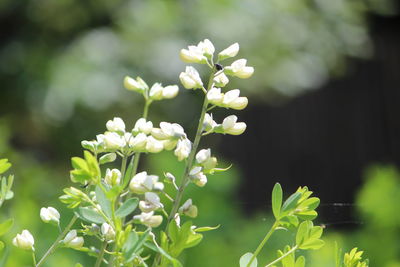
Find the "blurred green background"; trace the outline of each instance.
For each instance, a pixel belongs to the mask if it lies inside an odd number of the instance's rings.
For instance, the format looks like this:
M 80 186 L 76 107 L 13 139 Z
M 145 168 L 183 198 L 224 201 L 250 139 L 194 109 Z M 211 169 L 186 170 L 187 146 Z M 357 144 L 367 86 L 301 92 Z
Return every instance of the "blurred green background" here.
M 71 215 L 58 200 L 63 188 L 71 184 L 69 179 L 70 157 L 81 155 L 80 141 L 93 138 L 105 129 L 105 122 L 115 116 L 122 117 L 130 128 L 142 112 L 142 98 L 123 89 L 122 80 L 125 75 L 140 76 L 150 83 L 161 81 L 164 85 L 178 83 L 178 75 L 186 65 L 179 60 L 179 49 L 209 37 L 219 51 L 237 41 L 241 46 L 240 57 L 247 58 L 250 65 L 255 67 L 255 75 L 249 80 L 232 80 L 229 88 L 240 88 L 250 101 L 249 108 L 237 115 L 248 124 L 248 132 L 241 137 L 209 136 L 200 146 L 214 148 L 223 166 L 233 163 L 234 167 L 229 172 L 211 177 L 205 189 L 194 188 L 188 193 L 199 207 L 200 217 L 194 221 L 198 225 L 221 225 L 220 229 L 206 234 L 204 242 L 182 256 L 186 266 L 237 266 L 240 255 L 255 248 L 270 224 L 270 191 L 275 182 L 280 181 L 288 194 L 301 185 L 307 185 L 322 199 L 320 223 L 326 226 L 326 246 L 319 252 L 310 254 L 309 267 L 334 266 L 334 241 L 345 249 L 356 246 L 363 250 L 373 266 L 391 267 L 400 266 L 400 218 L 397 212 L 400 194 L 400 175 L 395 166 L 400 166 L 399 78 L 400 62 L 399 18 L 395 0 L 216 0 L 188 1 L 26 0 L 0 0 L 0 83 L 0 158 L 7 157 L 14 164 L 11 170 L 16 176 L 14 189 L 16 196 L 2 207 L 0 219 L 14 217 L 16 221 L 11 233 L 5 237 L 8 241 L 26 227 L 36 236 L 43 237 L 35 243 L 38 255 L 42 255 L 58 233 L 40 221 L 38 212 L 42 206 L 54 206 L 61 211 L 64 224 Z M 149 115 L 156 124 L 161 121 L 175 121 L 183 125 L 192 137 L 201 103 L 200 95 L 183 89 L 176 99 L 154 104 Z M 180 170 L 171 153 L 164 152 L 159 155 L 145 157 L 140 167 L 160 176 L 165 170 Z M 73 251 L 62 249 L 51 257 L 46 266 L 72 266 L 77 262 L 92 267 L 93 260 Z M 30 266 L 30 255 L 9 245 L 7 266 Z M 266 250 L 272 251 L 281 248 L 291 236 L 287 233 L 275 236 Z M 276 254 L 264 254 L 259 260 L 264 263 Z M 228 112 L 219 110 L 214 116 L 222 119 Z

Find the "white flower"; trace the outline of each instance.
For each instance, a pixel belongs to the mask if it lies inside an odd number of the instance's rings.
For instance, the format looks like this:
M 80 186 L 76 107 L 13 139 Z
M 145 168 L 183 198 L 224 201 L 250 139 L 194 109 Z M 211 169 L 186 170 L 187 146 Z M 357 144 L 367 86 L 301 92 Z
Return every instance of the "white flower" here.
M 151 192 L 146 192 L 145 195 L 145 200 L 139 202 L 139 207 L 142 212 L 149 212 L 163 207 L 163 205 L 160 201 L 160 200 L 159 196 L 155 193 Z
M 84 241 L 83 237 L 79 237 L 77 236 L 77 232 L 76 230 L 72 230 L 68 232 L 63 241 L 64 245 L 71 248 L 78 249 L 82 247 L 84 242 Z
M 164 87 L 162 91 L 162 97 L 166 99 L 171 99 L 177 96 L 179 89 L 180 88 L 176 85 L 171 85 Z
M 199 164 L 203 163 L 208 160 L 211 156 L 211 150 L 209 149 L 203 149 L 199 151 L 196 155 L 196 160 Z
M 220 105 L 222 102 L 225 94 L 221 93 L 221 90 L 222 89 L 213 87 L 207 93 L 207 98 L 210 103 L 216 105 Z
M 138 173 L 131 179 L 129 187 L 131 191 L 137 194 L 142 194 L 150 191 L 154 189 L 156 190 L 162 188 L 163 188 L 163 186 L 161 182 L 158 182 L 159 177 L 155 175 L 147 175 L 147 174 L 146 170 L 142 172 Z
M 218 56 L 219 60 L 221 60 L 232 57 L 235 57 L 239 51 L 239 44 L 237 43 L 235 43 L 233 44 L 219 53 Z
M 221 73 L 214 77 L 214 80 L 215 86 L 221 87 L 225 87 L 229 82 L 229 80 L 227 76 L 222 72 L 223 73 Z
M 163 88 L 161 84 L 162 83 L 154 83 L 149 92 L 149 95 L 151 99 L 156 100 L 161 100 L 163 96 Z
M 103 223 L 101 226 L 101 232 L 103 236 L 104 236 L 106 240 L 114 240 L 115 238 L 115 230 L 107 223 Z
M 150 121 L 146 121 L 146 119 L 145 118 L 141 118 L 137 120 L 134 127 L 132 131 L 135 133 L 137 133 L 142 132 L 146 134 L 150 134 L 153 128 L 153 123 Z
M 192 179 L 192 180 L 197 186 L 202 187 L 207 183 L 207 178 L 205 174 L 201 171 L 203 169 L 200 167 L 194 167 L 189 173 L 189 174 Z
M 124 132 L 125 130 L 125 125 L 124 121 L 120 118 L 118 117 L 114 117 L 113 120 L 111 120 L 107 121 L 106 126 L 108 130 L 108 131 L 115 132 Z
M 207 62 L 207 58 L 203 55 L 203 50 L 196 46 L 189 46 L 188 49 L 181 49 L 180 54 L 180 56 L 181 60 L 187 63 L 198 63 L 202 64 Z
M 57 224 L 59 224 L 60 216 L 59 212 L 54 208 L 52 207 L 44 208 L 43 206 L 40 211 L 40 218 L 41 218 L 43 222 L 47 223 L 51 222 Z
M 146 92 L 144 91 L 148 90 L 148 85 L 139 77 L 135 78 L 137 79 L 135 80 L 127 75 L 124 79 L 124 87 L 129 90 L 135 91 L 141 93 Z
M 160 124 L 160 128 L 167 138 L 177 138 L 186 137 L 186 135 L 182 126 L 176 123 L 161 122 Z
M 146 142 L 146 151 L 152 153 L 157 153 L 162 151 L 164 147 L 163 142 L 160 141 L 155 139 L 153 136 L 148 136 Z
M 205 39 L 204 41 L 200 41 L 197 47 L 206 55 L 211 56 L 214 54 L 215 50 L 214 46 L 209 39 Z
M 211 115 L 207 113 L 206 112 L 203 123 L 203 127 L 205 131 L 210 131 L 214 129 L 217 125 L 217 123 L 213 120 L 212 113 Z
M 187 66 L 185 70 L 185 72 L 181 72 L 179 77 L 181 82 L 186 89 L 194 89 L 201 88 L 203 85 L 202 81 L 199 74 L 196 69 L 190 66 Z
M 207 57 L 208 57 L 212 56 L 215 50 L 214 45 L 207 39 L 203 40 L 205 41 L 200 41 L 197 46 L 188 46 L 188 49 L 182 49 L 180 52 L 180 57 L 184 62 L 191 63 L 198 63 L 203 64 L 207 63 Z
M 14 236 L 13 242 L 12 240 L 13 245 L 19 248 L 26 250 L 30 250 L 34 251 L 34 239 L 30 232 L 27 230 L 23 230 L 21 234 L 17 234 L 15 238 Z
M 188 199 L 178 210 L 179 212 L 184 214 L 192 218 L 197 217 L 198 210 L 196 206 L 192 204 L 192 199 Z
M 133 219 L 138 220 L 143 224 L 150 227 L 155 227 L 159 226 L 162 222 L 162 216 L 158 215 L 154 215 L 154 211 L 153 211 L 146 213 L 147 212 L 143 212 L 139 215 L 135 215 Z
M 105 183 L 111 186 L 119 185 L 121 181 L 121 173 L 118 169 L 114 169 L 110 170 L 111 169 L 107 168 L 105 177 L 104 179 Z
M 142 133 L 140 133 L 135 136 L 136 137 L 132 137 L 127 141 L 129 142 L 129 146 L 136 150 L 144 150 L 146 146 L 147 141 L 147 137 L 146 134 Z
M 224 94 L 223 100 L 222 103 L 224 107 L 232 108 L 237 110 L 241 110 L 245 108 L 247 106 L 248 102 L 248 101 L 247 97 L 239 97 L 240 93 L 240 90 L 238 89 L 233 89 L 235 90 L 231 90 Z
M 237 117 L 234 115 L 230 115 L 223 120 L 222 126 L 224 133 L 230 134 L 233 135 L 238 135 L 242 134 L 245 130 L 246 128 L 246 124 L 243 122 L 237 122 Z
M 235 76 L 243 79 L 251 77 L 254 72 L 254 68 L 252 67 L 246 66 L 247 60 L 245 59 L 241 59 L 234 61 L 231 65 L 231 66 L 225 68 L 225 73 L 227 73 L 229 75 Z
M 174 175 L 168 172 L 164 174 L 165 178 L 172 183 L 176 183 L 175 182 L 176 179 Z
M 102 136 L 104 143 L 105 147 L 108 149 L 119 149 L 125 147 L 126 143 L 125 138 L 121 136 L 115 132 L 107 132 Z
M 191 151 L 191 144 L 190 140 L 186 139 L 180 139 L 174 152 L 175 156 L 177 156 L 179 161 L 181 161 L 189 156 L 189 155 Z

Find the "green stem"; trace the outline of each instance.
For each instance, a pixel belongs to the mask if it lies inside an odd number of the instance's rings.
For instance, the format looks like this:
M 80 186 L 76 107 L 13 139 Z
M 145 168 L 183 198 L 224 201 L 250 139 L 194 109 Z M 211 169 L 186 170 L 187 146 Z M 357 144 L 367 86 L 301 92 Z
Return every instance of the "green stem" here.
M 35 266 L 38 267 L 42 265 L 48 256 L 49 256 L 54 252 L 62 238 L 64 238 L 64 237 L 68 232 L 77 219 L 77 217 L 78 216 L 74 215 L 69 223 L 64 230 L 57 238 L 51 246 L 46 252 L 44 255 Z
M 108 244 L 106 240 L 105 240 L 102 245 L 99 256 L 98 257 L 95 264 L 95 267 L 100 267 L 103 260 L 104 255 L 107 245 Z
M 36 266 L 36 259 L 34 250 L 32 250 L 32 258 L 34 266 Z
M 265 267 L 268 267 L 273 265 L 274 264 L 279 262 L 286 257 L 297 250 L 298 249 L 297 245 L 295 246 L 290 250 L 284 254 L 283 255 L 272 262 L 266 265 Z
M 199 122 L 197 128 L 196 134 L 192 148 L 187 160 L 184 172 L 182 176 L 181 182 L 179 187 L 170 213 L 167 220 L 166 226 L 164 232 L 168 233 L 168 228 L 169 224 L 172 220 L 178 209 L 180 205 L 181 199 L 182 199 L 184 190 L 189 183 L 189 173 L 193 165 L 194 158 L 202 135 L 203 126 L 205 114 L 206 114 L 208 105 L 207 93 L 211 88 L 213 84 L 213 80 L 215 76 L 214 76 L 216 69 L 213 67 L 212 73 L 211 73 L 208 81 L 207 90 L 204 91 L 205 95 L 200 117 Z M 161 255 L 162 254 L 158 253 L 153 262 L 152 267 L 157 266 L 161 259 Z
M 262 249 L 273 233 L 279 225 L 280 224 L 279 221 L 275 221 L 275 222 L 267 233 L 263 240 L 261 242 L 258 246 L 250 260 L 247 265 L 247 267 L 250 267 L 252 262 L 253 262 Z
M 173 206 L 169 215 L 166 227 L 166 232 L 168 228 L 168 225 L 173 218 L 179 207 L 183 194 L 184 190 L 188 183 L 187 184 L 189 177 L 189 173 L 193 165 L 194 158 L 201 138 L 202 134 L 204 119 L 207 110 L 208 104 L 208 100 L 206 95 L 205 95 L 197 130 L 193 145 L 187 161 L 187 163 L 181 181 Z M 208 84 L 207 91 L 209 91 L 213 84 L 215 69 L 213 69 L 209 79 Z

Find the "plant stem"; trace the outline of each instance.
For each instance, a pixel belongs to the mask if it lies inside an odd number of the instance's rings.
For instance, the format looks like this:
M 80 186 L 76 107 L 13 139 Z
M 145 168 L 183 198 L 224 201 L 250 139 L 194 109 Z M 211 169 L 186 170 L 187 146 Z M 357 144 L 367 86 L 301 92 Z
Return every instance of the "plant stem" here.
M 166 227 L 166 233 L 167 231 L 169 222 L 172 220 L 179 207 L 181 199 L 183 195 L 184 190 L 188 183 L 187 184 L 189 177 L 189 173 L 193 165 L 194 158 L 201 138 L 202 134 L 204 119 L 207 110 L 208 104 L 208 100 L 206 95 L 205 95 L 197 130 L 192 149 L 189 155 L 185 169 L 174 203 L 170 213 L 168 219 Z M 215 68 L 214 68 L 210 76 L 208 83 L 207 92 L 211 89 L 213 83 Z
M 267 233 L 263 240 L 261 242 L 258 246 L 250 260 L 247 265 L 247 267 L 250 267 L 252 262 L 253 262 L 262 249 L 273 233 L 279 225 L 279 221 L 275 221 L 275 222 Z
M 266 265 L 265 267 L 267 267 L 271 266 L 276 263 L 277 263 L 289 255 L 294 252 L 298 249 L 297 245 L 295 246 L 290 250 L 284 254 L 283 255 L 272 262 Z
M 207 92 L 210 90 L 213 85 L 213 80 L 215 76 L 215 72 L 216 70 L 214 66 L 209 78 L 207 88 L 204 93 L 205 93 L 203 104 L 199 121 L 197 128 L 196 134 L 192 148 L 187 160 L 184 172 L 182 176 L 181 182 L 176 196 L 170 213 L 167 220 L 165 230 L 164 232 L 168 234 L 168 228 L 169 224 L 174 217 L 179 207 L 183 194 L 184 190 L 189 183 L 189 173 L 193 165 L 193 162 L 202 134 L 204 119 L 208 106 Z M 153 262 L 152 267 L 157 266 L 161 258 L 161 254 L 158 253 Z
M 35 253 L 32 249 L 32 258 L 34 266 L 36 266 L 36 260 Z
M 106 248 L 108 243 L 107 242 L 106 240 L 105 240 L 102 245 L 99 256 L 98 257 L 95 264 L 95 267 L 99 267 L 101 266 L 101 262 L 102 262 L 105 251 Z
M 48 256 L 50 256 L 55 250 L 59 244 L 60 241 L 68 232 L 77 219 L 77 217 L 78 216 L 74 215 L 64 230 L 57 238 L 51 246 L 46 252 L 44 255 L 35 266 L 38 267 L 42 265 Z

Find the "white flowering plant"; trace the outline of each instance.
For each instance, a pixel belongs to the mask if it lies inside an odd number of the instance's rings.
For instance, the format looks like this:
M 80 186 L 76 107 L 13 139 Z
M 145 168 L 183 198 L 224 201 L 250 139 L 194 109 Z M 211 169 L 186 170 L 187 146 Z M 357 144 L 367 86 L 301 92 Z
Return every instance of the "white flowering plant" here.
M 119 116 L 107 121 L 105 132 L 96 136 L 94 140 L 82 141 L 83 157 L 73 157 L 70 178 L 75 185 L 64 189 L 60 201 L 75 212 L 63 230 L 60 226 L 61 215 L 54 207 L 44 207 L 39 211 L 42 221 L 59 227 L 60 234 L 43 256 L 36 260 L 33 235 L 25 229 L 13 239 L 13 245 L 32 252 L 34 267 L 42 266 L 46 260 L 58 247 L 65 247 L 80 251 L 96 258 L 94 266 L 128 266 L 179 267 L 183 265 L 179 258 L 182 252 L 197 245 L 202 241 L 204 232 L 214 230 L 219 227 L 197 226 L 194 220 L 198 214 L 196 201 L 183 195 L 188 186 L 204 187 L 213 174 L 230 169 L 219 167 L 217 158 L 213 155 L 210 148 L 199 148 L 202 137 L 211 134 L 241 135 L 246 129 L 246 123 L 240 121 L 236 115 L 229 115 L 219 123 L 214 120 L 211 111 L 216 108 L 224 108 L 234 110 L 243 110 L 248 104 L 248 98 L 240 95 L 240 89 L 226 90 L 230 78 L 236 77 L 243 79 L 250 78 L 254 72 L 254 68 L 247 65 L 247 59 L 238 59 L 224 66 L 223 61 L 236 57 L 239 51 L 239 44 L 235 43 L 217 54 L 216 59 L 214 45 L 206 38 L 198 44 L 181 50 L 180 57 L 184 62 L 203 64 L 209 67 L 210 73 L 207 83 L 203 82 L 200 73 L 192 66 L 187 66 L 184 72 L 180 73 L 179 78 L 184 88 L 198 92 L 203 96 L 203 103 L 199 117 L 197 129 L 194 138 L 190 139 L 182 126 L 174 122 L 162 122 L 157 126 L 149 118 L 149 108 L 154 102 L 176 97 L 179 91 L 178 85 L 163 86 L 160 82 L 150 86 L 141 78 L 125 77 L 123 84 L 126 89 L 142 95 L 144 99 L 143 115 L 135 121 L 133 129 L 127 129 L 125 122 Z M 297 267 L 305 266 L 305 256 L 296 257 L 296 250 L 320 249 L 324 243 L 321 239 L 323 228 L 312 223 L 317 216 L 316 208 L 319 204 L 319 198 L 311 196 L 312 192 L 306 187 L 301 187 L 284 202 L 282 187 L 277 183 L 272 192 L 272 209 L 275 221 L 271 228 L 254 252 L 244 253 L 238 264 L 242 267 L 270 266 Z M 170 151 L 175 155 L 177 160 L 185 163 L 183 174 L 177 179 L 176 174 L 166 170 L 162 178 L 148 170 L 139 170 L 139 163 L 141 156 L 164 151 Z M 272 234 L 279 229 L 285 229 L 296 233 L 293 243 L 278 251 L 277 259 L 268 264 L 258 264 L 257 257 Z M 351 256 L 345 256 L 345 267 L 358 266 L 352 263 L 357 261 L 361 253 L 352 252 Z M 85 239 L 91 239 L 95 245 L 86 245 Z M 120 163 L 120 167 L 116 167 L 116 162 Z

